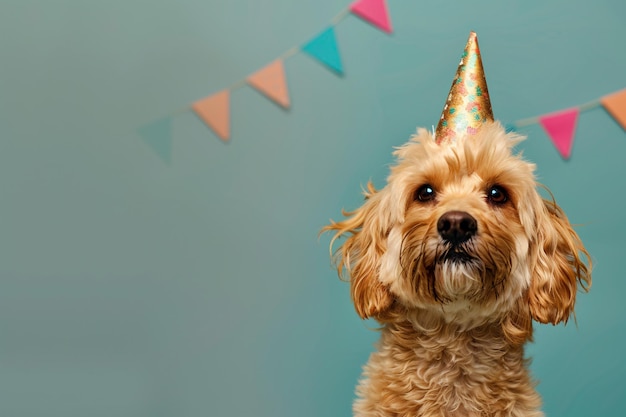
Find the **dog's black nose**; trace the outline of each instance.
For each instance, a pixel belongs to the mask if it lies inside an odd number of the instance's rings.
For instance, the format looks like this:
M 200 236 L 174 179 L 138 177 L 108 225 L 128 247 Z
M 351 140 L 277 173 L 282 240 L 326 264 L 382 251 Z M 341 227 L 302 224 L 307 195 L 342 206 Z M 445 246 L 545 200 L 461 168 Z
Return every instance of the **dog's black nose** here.
M 450 211 L 443 214 L 439 219 L 437 223 L 437 228 L 440 235 L 445 241 L 455 244 L 463 243 L 471 238 L 477 232 L 477 222 L 469 213 L 461 211 Z

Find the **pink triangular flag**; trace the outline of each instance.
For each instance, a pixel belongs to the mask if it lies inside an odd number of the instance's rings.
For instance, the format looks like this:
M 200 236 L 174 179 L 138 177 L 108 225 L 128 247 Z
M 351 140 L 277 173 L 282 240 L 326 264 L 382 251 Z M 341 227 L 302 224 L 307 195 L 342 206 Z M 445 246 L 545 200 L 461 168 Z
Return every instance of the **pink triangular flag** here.
M 357 0 L 350 5 L 350 11 L 364 20 L 388 33 L 392 33 L 392 27 L 387 8 L 386 0 Z
M 246 80 L 249 84 L 283 107 L 288 108 L 290 103 L 283 61 L 278 59 L 250 76 Z
M 230 109 L 229 105 L 230 99 L 230 91 L 227 89 L 195 102 L 191 105 L 193 110 L 223 141 L 227 141 L 230 136 Z
M 602 105 L 621 126 L 626 131 L 626 89 L 614 93 L 603 97 L 600 100 Z
M 573 108 L 538 117 L 539 121 L 542 126 L 551 139 L 558 151 L 565 159 L 569 159 L 571 153 L 577 118 L 579 112 L 578 108 Z

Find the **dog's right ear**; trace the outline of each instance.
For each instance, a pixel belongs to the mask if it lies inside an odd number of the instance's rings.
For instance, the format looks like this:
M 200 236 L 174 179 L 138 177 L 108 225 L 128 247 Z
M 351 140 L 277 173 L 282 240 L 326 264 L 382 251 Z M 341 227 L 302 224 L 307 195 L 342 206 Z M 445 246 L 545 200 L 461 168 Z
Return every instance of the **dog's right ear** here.
M 560 322 L 567 322 L 574 309 L 576 295 L 579 285 L 584 291 L 588 291 L 591 285 L 591 260 L 579 237 L 574 230 L 560 207 L 553 201 L 545 200 L 544 204 L 545 210 L 538 210 L 538 220 L 535 246 L 536 252 L 532 281 L 529 290 L 529 305 L 532 316 L 537 322 L 556 324 Z
M 344 235 L 348 238 L 338 250 L 332 255 L 340 277 L 344 276 L 344 270 L 349 277 L 351 295 L 356 311 L 361 318 L 378 317 L 391 306 L 393 299 L 388 289 L 379 279 L 380 259 L 386 248 L 386 241 L 388 233 L 388 227 L 385 223 L 384 215 L 380 210 L 381 193 L 377 192 L 370 182 L 365 193 L 366 201 L 361 207 L 352 212 L 341 211 L 348 219 L 338 222 L 333 222 L 323 228 L 322 232 L 331 231 L 335 232 L 330 244 L 331 251 L 336 240 Z

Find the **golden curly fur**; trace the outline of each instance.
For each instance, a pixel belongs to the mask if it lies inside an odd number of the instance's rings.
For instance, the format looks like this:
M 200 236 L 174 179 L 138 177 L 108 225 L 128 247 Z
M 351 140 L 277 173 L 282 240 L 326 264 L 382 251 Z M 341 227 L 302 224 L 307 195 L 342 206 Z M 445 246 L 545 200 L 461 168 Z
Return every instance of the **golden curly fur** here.
M 349 275 L 352 300 L 360 318 L 373 317 L 382 324 L 378 348 L 370 357 L 356 391 L 358 397 L 353 406 L 354 415 L 359 417 L 458 416 L 469 417 L 542 416 L 541 401 L 529 372 L 523 345 L 532 338 L 532 320 L 554 324 L 566 322 L 573 313 L 578 285 L 587 291 L 591 284 L 589 255 L 561 209 L 553 201 L 543 200 L 538 193 L 533 166 L 511 150 L 523 138 L 505 131 L 498 122 L 489 122 L 475 135 L 458 138 L 454 143 L 437 145 L 428 131 L 422 129 L 405 145 L 396 150 L 397 164 L 392 167 L 386 186 L 378 192 L 369 182 L 364 205 L 352 212 L 343 212 L 347 219 L 327 225 L 323 230 L 335 232 L 331 245 L 342 236 L 347 238 L 334 255 L 339 272 Z M 450 231 L 450 215 L 455 230 Z

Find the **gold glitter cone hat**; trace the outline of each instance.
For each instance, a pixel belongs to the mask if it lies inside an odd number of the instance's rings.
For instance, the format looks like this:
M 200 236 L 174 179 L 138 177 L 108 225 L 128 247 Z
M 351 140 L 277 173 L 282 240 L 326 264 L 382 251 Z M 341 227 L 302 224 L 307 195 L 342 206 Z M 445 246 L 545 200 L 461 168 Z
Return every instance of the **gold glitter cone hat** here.
M 435 143 L 453 142 L 456 137 L 475 134 L 484 122 L 494 120 L 486 82 L 476 32 L 471 32 L 461 59 L 440 119 L 435 132 Z

